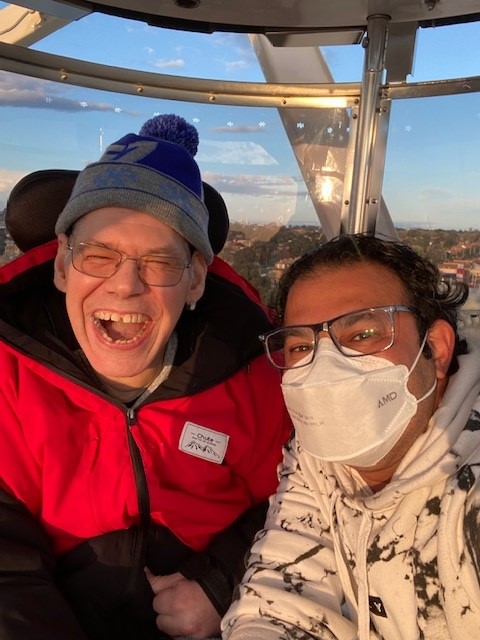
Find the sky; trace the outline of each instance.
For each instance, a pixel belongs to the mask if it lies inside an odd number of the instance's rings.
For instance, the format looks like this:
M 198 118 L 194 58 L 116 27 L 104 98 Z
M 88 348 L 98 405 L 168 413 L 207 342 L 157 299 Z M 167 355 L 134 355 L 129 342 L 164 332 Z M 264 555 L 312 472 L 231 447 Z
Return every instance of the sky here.
M 131 131 L 137 132 L 145 120 L 157 113 L 179 113 L 199 129 L 200 145 L 197 157 L 204 179 L 218 188 L 224 196 L 232 219 L 253 222 L 315 222 L 317 218 L 277 109 L 228 106 L 157 100 L 65 85 L 0 71 L 0 208 L 4 204 L 12 187 L 25 173 L 44 168 L 80 168 L 97 159 L 106 146 Z M 480 228 L 480 93 L 468 95 L 394 101 L 392 108 L 383 194 L 395 225 L 434 228 Z M 32 46 L 38 50 L 99 63 L 152 72 L 221 80 L 264 82 L 263 75 L 247 35 L 226 33 L 198 34 L 150 27 L 144 23 L 95 14 L 71 24 Z M 419 31 L 413 77 L 408 79 L 415 82 L 480 75 L 480 23 Z M 364 53 L 360 46 L 323 48 L 322 52 L 336 82 L 357 82 L 361 80 Z M 297 133 L 315 141 L 324 129 L 329 114 L 295 113 Z M 341 173 L 346 169 L 331 154 L 321 163 Z

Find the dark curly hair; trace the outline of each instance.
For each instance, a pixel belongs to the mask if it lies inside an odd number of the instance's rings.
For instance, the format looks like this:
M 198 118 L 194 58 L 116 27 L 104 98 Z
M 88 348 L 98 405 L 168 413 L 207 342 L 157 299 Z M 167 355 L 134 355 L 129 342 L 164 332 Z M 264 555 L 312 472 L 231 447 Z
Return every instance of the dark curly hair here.
M 412 308 L 420 336 L 424 335 L 436 319 L 443 319 L 451 325 L 455 333 L 455 345 L 454 354 L 448 373 L 453 375 L 458 369 L 457 356 L 466 352 L 466 342 L 459 338 L 457 328 L 458 309 L 468 298 L 468 286 L 463 283 L 442 281 L 440 272 L 434 264 L 421 256 L 408 246 L 397 241 L 387 240 L 362 234 L 340 236 L 329 241 L 298 259 L 280 279 L 276 300 L 276 309 L 279 322 L 283 322 L 288 293 L 296 280 L 305 279 L 324 269 L 337 268 L 364 262 L 376 263 L 392 271 L 402 282 L 406 298 L 405 302 Z M 423 355 L 430 357 L 431 353 L 427 344 Z

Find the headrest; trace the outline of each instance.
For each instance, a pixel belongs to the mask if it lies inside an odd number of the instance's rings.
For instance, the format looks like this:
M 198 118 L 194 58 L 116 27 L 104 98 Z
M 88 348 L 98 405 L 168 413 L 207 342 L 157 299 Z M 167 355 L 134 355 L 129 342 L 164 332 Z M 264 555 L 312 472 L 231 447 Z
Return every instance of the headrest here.
M 13 240 L 19 249 L 24 252 L 54 239 L 56 235 L 54 230 L 57 219 L 64 207 L 70 195 L 79 172 L 75 170 L 48 169 L 34 172 L 22 178 L 11 191 L 5 209 L 5 225 Z M 223 248 L 226 241 L 229 229 L 229 220 L 226 205 L 222 197 L 217 190 L 207 183 L 203 182 L 205 204 L 209 212 L 208 236 L 214 253 L 218 254 Z

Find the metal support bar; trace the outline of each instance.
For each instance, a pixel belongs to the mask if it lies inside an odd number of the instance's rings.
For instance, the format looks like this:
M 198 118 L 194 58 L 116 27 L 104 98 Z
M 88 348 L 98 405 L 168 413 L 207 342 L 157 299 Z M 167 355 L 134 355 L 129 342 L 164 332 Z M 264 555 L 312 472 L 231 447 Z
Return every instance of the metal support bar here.
M 126 69 L 98 64 L 50 54 L 0 42 L 0 69 L 52 81 L 97 89 L 147 97 L 215 104 L 272 107 L 279 108 L 344 108 L 352 105 L 359 94 L 359 83 L 307 84 L 263 83 L 224 81 L 167 75 Z
M 412 74 L 413 70 L 418 22 L 408 22 L 406 23 L 393 23 L 389 24 L 388 33 L 388 45 L 386 53 L 385 64 L 387 72 L 387 82 L 391 84 L 400 83 L 405 83 L 407 80 L 407 76 Z
M 346 170 L 346 155 L 352 132 L 348 108 L 305 109 L 301 108 L 287 109 L 282 107 L 278 111 L 296 159 L 308 193 L 309 199 L 313 205 L 325 236 L 329 239 L 339 234 L 341 223 L 342 196 L 344 189 L 344 177 Z M 282 82 L 304 83 L 319 86 L 328 83 L 334 84 L 333 77 L 319 47 L 274 47 L 265 36 L 256 34 L 249 36 L 267 83 Z M 360 85 L 357 84 L 358 95 L 349 103 L 358 102 Z M 350 134 L 347 132 L 350 123 Z
M 345 232 L 350 233 L 370 232 L 374 231 L 375 218 L 373 215 L 373 228 L 367 209 L 369 198 L 369 189 L 371 182 L 371 171 L 376 129 L 378 117 L 379 93 L 384 67 L 384 63 L 389 16 L 383 15 L 374 15 L 368 18 L 367 35 L 364 45 L 366 49 L 361 91 L 357 133 L 352 176 L 352 188 Z
M 382 189 L 384 174 L 387 143 L 391 106 L 391 101 L 384 99 L 380 103 L 378 120 L 375 133 L 373 162 L 371 170 L 371 181 L 369 187 L 368 218 L 369 226 L 375 231 L 375 235 L 385 238 L 398 239 L 398 234 L 393 223 L 386 204 L 382 196 Z

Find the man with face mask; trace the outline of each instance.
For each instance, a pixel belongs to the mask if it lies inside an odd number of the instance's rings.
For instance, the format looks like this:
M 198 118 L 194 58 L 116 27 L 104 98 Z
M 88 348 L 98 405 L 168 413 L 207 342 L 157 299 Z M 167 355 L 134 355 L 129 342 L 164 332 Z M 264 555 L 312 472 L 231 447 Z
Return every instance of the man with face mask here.
M 411 640 L 426 639 L 476 640 L 480 635 L 480 494 L 480 379 L 479 336 L 464 327 L 461 340 L 457 332 L 457 311 L 468 295 L 468 288 L 462 283 L 442 283 L 438 268 L 402 244 L 361 235 L 337 237 L 296 262 L 280 282 L 278 310 L 284 326 L 261 336 L 270 362 L 283 373 L 282 390 L 296 433 L 285 449 L 280 485 L 269 509 L 265 527 L 252 547 L 246 574 L 235 601 L 222 622 L 225 640 L 359 639 Z

